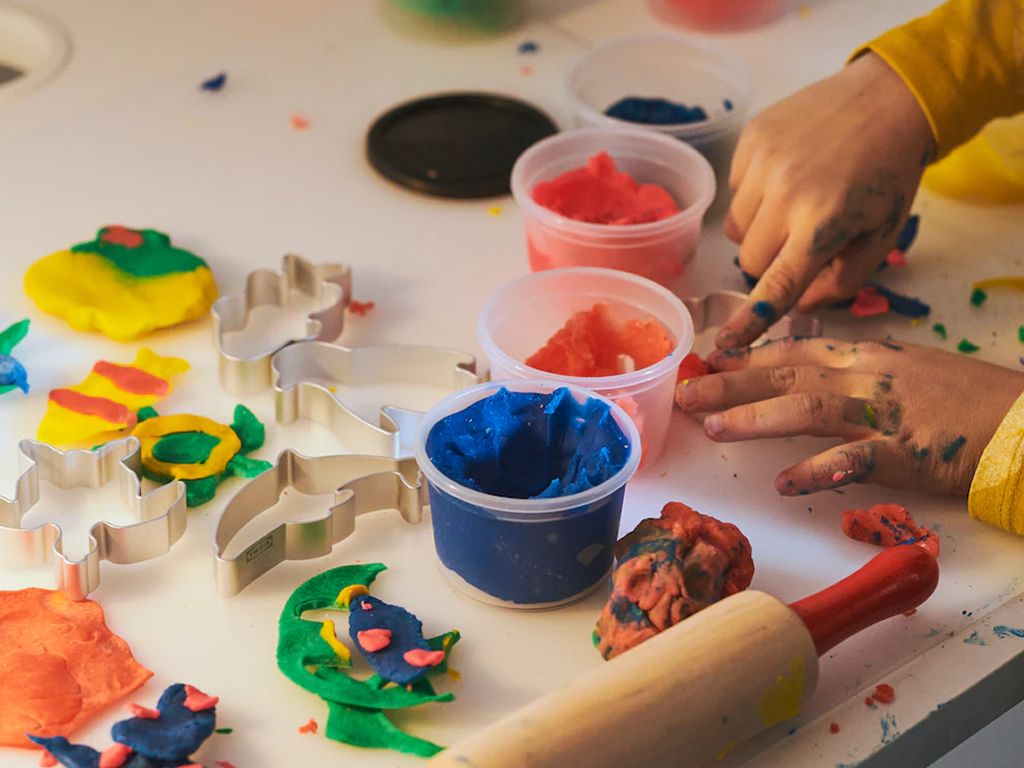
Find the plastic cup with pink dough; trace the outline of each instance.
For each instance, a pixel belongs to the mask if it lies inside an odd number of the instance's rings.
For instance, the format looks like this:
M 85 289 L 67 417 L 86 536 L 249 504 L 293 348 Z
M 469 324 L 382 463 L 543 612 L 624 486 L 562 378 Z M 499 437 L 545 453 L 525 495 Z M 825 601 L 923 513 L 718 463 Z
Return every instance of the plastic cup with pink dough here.
M 731 156 L 751 103 L 754 91 L 752 75 L 746 64 L 718 46 L 679 33 L 615 38 L 590 48 L 570 69 L 566 78 L 566 93 L 574 127 L 631 127 L 682 140 L 699 150 L 711 163 L 717 173 L 720 187 L 725 188 Z M 621 119 L 605 113 L 620 100 L 630 98 L 665 99 L 674 104 L 702 110 L 705 118 L 697 120 L 692 114 L 683 122 L 645 122 Z
M 659 458 L 665 443 L 673 408 L 678 369 L 684 356 L 691 351 L 694 339 L 693 321 L 685 305 L 674 293 L 651 281 L 622 271 L 593 268 L 566 268 L 530 274 L 505 285 L 487 298 L 478 320 L 478 338 L 490 362 L 492 379 L 537 379 L 584 388 L 610 399 L 633 417 L 641 436 L 643 453 L 641 466 L 649 466 Z M 621 371 L 606 375 L 563 375 L 526 364 L 573 318 L 594 310 L 597 306 L 612 324 L 624 326 L 634 322 L 660 325 L 666 337 L 665 356 L 641 366 L 622 359 Z
M 783 14 L 786 9 L 786 0 L 650 0 L 651 7 L 660 15 L 670 21 L 695 29 L 706 31 L 731 31 L 747 29 L 769 23 Z
M 686 144 L 653 132 L 621 127 L 584 129 L 559 133 L 535 144 L 520 156 L 513 169 L 511 183 L 513 194 L 522 212 L 531 271 L 537 271 L 565 267 L 601 267 L 634 273 L 668 286 L 678 281 L 697 251 L 704 216 L 715 195 L 714 171 L 702 155 Z M 534 198 L 539 190 L 557 183 L 571 173 L 593 167 L 603 152 L 615 166 L 604 171 L 617 177 L 624 172 L 643 188 L 642 192 L 659 191 L 647 185 L 654 185 L 669 196 L 677 211 L 642 223 L 593 223 L 555 211 Z
M 640 462 L 640 437 L 632 420 L 620 407 L 589 391 L 548 381 L 518 380 L 486 383 L 449 395 L 423 417 L 417 439 L 416 459 L 428 484 L 435 547 L 444 576 L 455 590 L 480 601 L 505 607 L 525 609 L 549 608 L 573 602 L 605 583 L 612 567 L 626 485 Z

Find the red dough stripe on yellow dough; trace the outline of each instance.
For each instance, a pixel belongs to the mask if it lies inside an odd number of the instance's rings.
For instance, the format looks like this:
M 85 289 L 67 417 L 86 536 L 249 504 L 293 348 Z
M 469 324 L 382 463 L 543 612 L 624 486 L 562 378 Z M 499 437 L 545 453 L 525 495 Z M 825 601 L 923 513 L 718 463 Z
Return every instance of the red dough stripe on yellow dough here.
M 124 405 L 105 398 L 86 395 L 71 389 L 62 388 L 52 390 L 49 395 L 49 400 L 56 405 L 82 415 L 99 417 L 113 424 L 135 424 L 136 416 Z
M 94 365 L 93 372 L 111 381 L 117 388 L 129 393 L 139 395 L 151 395 L 161 397 L 165 396 L 170 390 L 170 385 L 168 381 L 136 367 L 120 365 L 101 360 Z

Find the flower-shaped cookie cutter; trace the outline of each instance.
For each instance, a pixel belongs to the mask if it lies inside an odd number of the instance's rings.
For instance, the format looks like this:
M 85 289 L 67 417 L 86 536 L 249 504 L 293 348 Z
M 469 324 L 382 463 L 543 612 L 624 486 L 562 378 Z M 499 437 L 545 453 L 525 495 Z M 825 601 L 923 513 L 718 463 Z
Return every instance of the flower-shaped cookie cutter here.
M 257 270 L 248 275 L 244 293 L 223 296 L 216 301 L 211 309 L 214 325 L 214 339 L 219 355 L 219 374 L 222 387 L 229 393 L 237 395 L 260 392 L 270 386 L 270 361 L 275 353 L 295 342 L 308 340 L 331 341 L 339 337 L 343 330 L 345 309 L 351 299 L 352 279 L 350 267 L 339 263 L 314 263 L 300 256 L 290 254 L 283 257 L 281 271 Z M 274 349 L 252 355 L 236 355 L 226 350 L 225 334 L 245 330 L 253 308 L 260 306 L 286 307 L 293 289 L 301 292 L 316 302 L 318 309 L 307 315 L 307 336 L 291 340 Z
M 321 342 L 301 342 L 290 345 L 276 354 L 271 361 L 276 402 L 276 421 L 281 424 L 290 424 L 301 418 L 316 421 L 329 427 L 349 449 L 356 453 L 395 458 L 412 453 L 403 448 L 402 434 L 408 435 L 422 415 L 415 411 L 388 406 L 382 407 L 378 426 L 361 417 L 338 396 L 335 385 L 363 385 L 385 383 L 400 383 L 447 388 L 456 391 L 487 380 L 476 372 L 476 360 L 472 355 L 454 350 L 422 346 L 392 345 L 352 348 Z
M 132 436 L 106 443 L 95 450 L 61 450 L 35 440 L 21 440 L 19 448 L 23 471 L 16 484 L 15 498 L 0 497 L 0 563 L 16 567 L 38 566 L 52 560 L 56 566 L 58 588 L 72 600 L 82 600 L 100 584 L 100 561 L 122 564 L 136 563 L 166 554 L 185 532 L 187 519 L 184 483 L 175 481 L 143 494 L 141 486 L 141 458 L 139 441 Z M 40 500 L 40 481 L 46 481 L 60 488 L 99 488 L 117 477 L 121 498 L 140 522 L 119 526 L 103 521 L 96 522 L 89 531 L 89 550 L 83 558 L 74 561 L 63 554 L 63 531 L 55 523 L 46 522 L 31 528 L 22 528 L 22 518 Z
M 224 597 L 234 596 L 262 575 L 286 560 L 305 560 L 329 555 L 335 545 L 354 533 L 356 516 L 370 512 L 387 509 L 396 509 L 407 523 L 418 524 L 427 503 L 426 487 L 420 483 L 418 466 L 413 458 L 394 459 L 378 456 L 342 455 L 307 457 L 288 448 L 280 454 L 273 468 L 249 482 L 231 499 L 223 511 L 215 531 L 216 567 L 215 574 L 218 593 Z M 230 543 L 249 522 L 278 503 L 282 494 L 290 488 L 307 495 L 333 494 L 331 505 L 323 516 L 301 522 L 285 522 L 259 538 L 234 557 L 226 556 Z

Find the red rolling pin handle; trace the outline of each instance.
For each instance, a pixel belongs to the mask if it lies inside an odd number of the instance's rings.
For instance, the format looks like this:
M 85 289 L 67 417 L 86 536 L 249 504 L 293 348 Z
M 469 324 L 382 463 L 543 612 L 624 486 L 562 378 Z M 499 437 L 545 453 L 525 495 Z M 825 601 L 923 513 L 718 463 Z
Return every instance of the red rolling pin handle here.
M 901 545 L 883 551 L 854 573 L 824 590 L 791 604 L 790 608 L 800 617 L 812 635 L 819 656 L 856 633 L 878 622 L 917 607 L 929 597 L 937 586 L 939 574 L 937 561 L 927 550 L 915 545 Z

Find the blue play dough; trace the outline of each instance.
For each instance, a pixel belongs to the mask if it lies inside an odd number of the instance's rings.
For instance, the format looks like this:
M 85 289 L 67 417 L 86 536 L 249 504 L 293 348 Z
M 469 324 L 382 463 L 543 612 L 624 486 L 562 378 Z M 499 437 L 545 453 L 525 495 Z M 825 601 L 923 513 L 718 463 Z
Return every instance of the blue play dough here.
M 915 240 L 918 232 L 920 220 L 920 215 L 914 214 L 908 218 L 898 237 L 896 246 L 897 250 L 905 252 L 909 249 Z
M 94 749 L 85 745 L 71 744 L 66 738 L 59 736 L 50 738 L 28 735 L 29 739 L 43 747 L 62 765 L 66 768 L 98 768 L 101 753 Z M 179 764 L 175 763 L 155 762 L 138 753 L 132 752 L 120 768 L 176 768 Z
M 352 600 L 350 607 L 349 632 L 352 642 L 382 679 L 404 685 L 416 682 L 425 676 L 431 667 L 415 667 L 404 660 L 403 655 L 408 651 L 416 649 L 431 650 L 423 635 L 421 621 L 413 614 L 401 607 L 389 604 L 371 596 L 358 596 Z M 376 628 L 391 630 L 391 642 L 387 647 L 372 653 L 364 651 L 358 641 L 358 632 Z M 363 609 L 363 603 L 372 606 L 369 610 Z
M 215 707 L 194 712 L 184 706 L 186 695 L 184 684 L 174 684 L 164 691 L 156 705 L 162 716 L 156 720 L 132 718 L 115 723 L 111 730 L 113 740 L 124 744 L 161 765 L 181 765 L 190 762 L 188 757 L 197 750 L 212 733 L 215 727 L 216 717 Z
M 0 354 L 0 387 L 16 387 L 27 394 L 29 391 L 29 386 L 27 378 L 27 371 L 20 362 L 10 355 Z
M 591 397 L 581 405 L 565 387 L 548 394 L 515 392 L 502 387 L 494 394 L 440 420 L 431 430 L 427 438 L 426 452 L 438 470 L 461 485 L 493 495 L 517 499 L 557 497 L 582 492 L 609 479 L 622 469 L 629 457 L 629 442 L 604 402 Z
M 628 462 L 631 446 L 605 403 L 592 398 L 580 405 L 564 387 L 548 395 L 502 390 L 437 423 L 428 436 L 426 451 L 433 464 L 456 483 L 495 495 L 516 498 L 543 498 L 579 492 L 611 478 Z M 625 487 L 592 503 L 552 513 L 504 514 L 463 500 L 430 485 L 431 511 L 436 550 L 443 565 L 474 587 L 499 600 L 527 605 L 562 601 L 584 593 L 606 576 L 611 567 Z
M 661 125 L 686 124 L 705 121 L 709 117 L 701 106 L 689 106 L 662 98 L 653 98 L 630 96 L 621 99 L 607 108 L 605 114 L 614 118 L 635 123 Z

